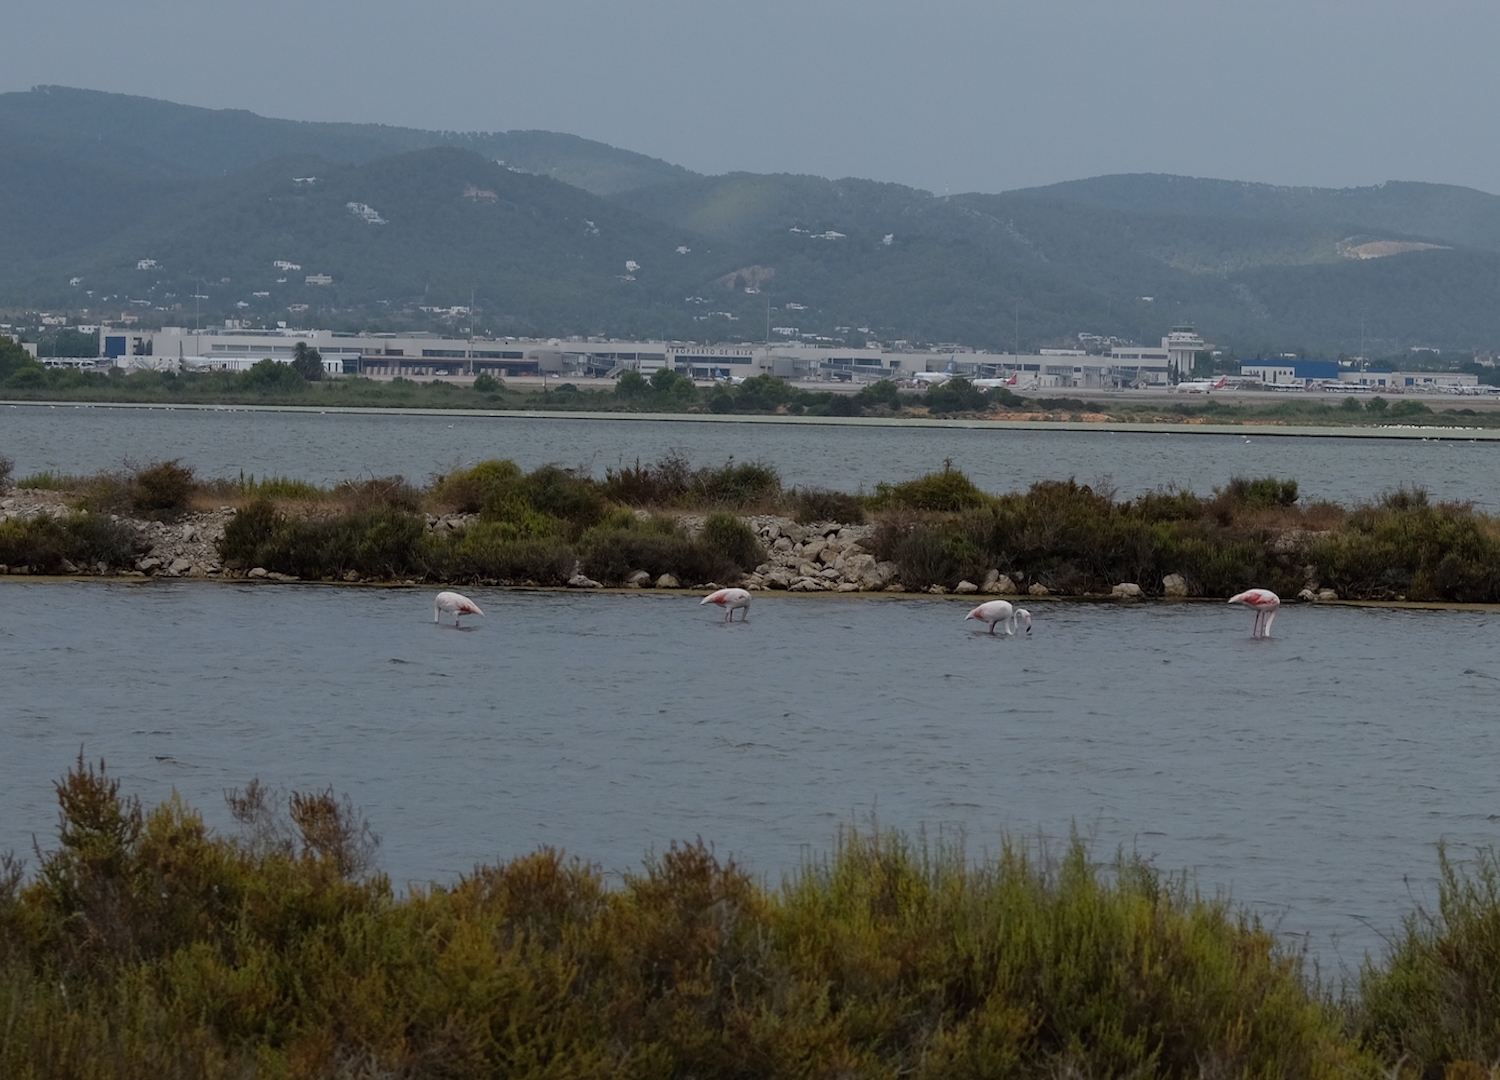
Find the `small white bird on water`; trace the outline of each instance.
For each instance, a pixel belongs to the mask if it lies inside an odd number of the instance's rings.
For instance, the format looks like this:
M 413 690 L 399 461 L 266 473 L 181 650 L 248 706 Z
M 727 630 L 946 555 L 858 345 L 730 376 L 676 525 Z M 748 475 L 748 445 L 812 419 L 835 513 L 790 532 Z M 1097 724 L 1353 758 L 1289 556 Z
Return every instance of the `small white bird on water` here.
M 440 622 L 440 612 L 447 612 L 453 615 L 455 628 L 460 628 L 459 618 L 463 615 L 483 615 L 482 610 L 472 600 L 461 594 L 451 591 L 442 591 L 436 595 L 434 603 L 434 623 Z
M 1031 634 L 1032 622 L 1030 612 L 1023 608 L 1014 608 L 1010 602 L 1002 600 L 993 600 L 980 605 L 972 610 L 965 616 L 965 620 L 976 619 L 989 623 L 989 634 L 995 634 L 997 625 L 1004 623 L 1006 636 L 1011 636 L 1016 632 L 1018 619 L 1024 621 L 1026 634 Z
M 741 588 L 724 588 L 716 591 L 700 601 L 700 606 L 711 603 L 716 604 L 726 609 L 725 622 L 732 622 L 735 610 L 744 611 L 743 621 L 748 618 L 748 609 L 752 598 L 749 592 Z

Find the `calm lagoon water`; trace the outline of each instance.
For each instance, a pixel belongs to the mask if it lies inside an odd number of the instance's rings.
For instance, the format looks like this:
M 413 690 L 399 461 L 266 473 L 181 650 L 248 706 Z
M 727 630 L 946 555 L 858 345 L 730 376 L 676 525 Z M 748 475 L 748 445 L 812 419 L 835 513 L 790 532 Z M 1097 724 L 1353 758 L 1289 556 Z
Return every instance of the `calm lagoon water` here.
M 689 596 L 489 591 L 473 594 L 490 616 L 461 631 L 432 625 L 430 590 L 175 583 L 52 583 L 0 579 L 0 851 L 53 842 L 56 814 L 51 785 L 84 746 L 149 804 L 175 790 L 225 828 L 224 791 L 256 777 L 279 788 L 348 792 L 383 836 L 382 863 L 397 882 L 451 879 L 474 865 L 553 844 L 618 872 L 674 841 L 701 836 L 769 880 L 830 848 L 839 826 L 853 822 L 963 837 L 972 855 L 997 848 L 1002 835 L 1063 839 L 1076 827 L 1104 859 L 1123 846 L 1254 907 L 1284 934 L 1305 936 L 1325 964 L 1355 963 L 1418 902 L 1432 903 L 1437 840 L 1464 850 L 1500 836 L 1500 736 L 1493 612 L 1300 607 L 1283 610 L 1271 641 L 1250 640 L 1250 613 L 1220 605 L 1036 604 L 1032 637 L 990 637 L 961 621 L 966 604 L 941 598 L 759 597 L 748 623 L 726 626 Z
M 328 483 L 351 477 L 401 474 L 415 481 L 486 458 L 510 458 L 528 469 L 549 463 L 582 467 L 597 476 L 622 463 L 654 461 L 675 448 L 697 465 L 760 459 L 778 467 L 786 483 L 852 491 L 931 472 L 950 460 L 989 492 L 1021 490 L 1038 480 L 1076 478 L 1082 483 L 1110 483 L 1125 497 L 1169 484 L 1206 494 L 1235 475 L 1296 478 L 1304 497 L 1354 503 L 1404 484 L 1425 486 L 1436 499 L 1468 499 L 1491 512 L 1500 512 L 1500 442 L 1188 434 L 1178 431 L 1113 432 L 685 422 L 679 421 L 506 416 L 307 413 L 0 405 L 0 454 L 16 461 L 18 477 L 44 470 L 75 474 L 178 457 L 206 476 L 277 475 Z

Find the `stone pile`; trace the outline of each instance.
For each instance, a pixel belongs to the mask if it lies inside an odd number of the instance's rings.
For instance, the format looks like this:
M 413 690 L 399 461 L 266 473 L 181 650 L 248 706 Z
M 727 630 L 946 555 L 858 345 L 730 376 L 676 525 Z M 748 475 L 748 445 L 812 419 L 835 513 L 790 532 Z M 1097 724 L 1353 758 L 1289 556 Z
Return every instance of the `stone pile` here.
M 79 567 L 65 560 L 60 569 L 67 574 L 102 574 L 117 572 L 136 577 L 216 577 L 224 571 L 216 547 L 234 510 L 229 507 L 220 507 L 215 510 L 187 514 L 170 523 L 109 515 L 112 521 L 120 522 L 135 531 L 137 556 L 132 569 L 102 565 Z M 17 489 L 0 500 L 0 523 L 11 519 L 29 520 L 39 517 L 63 518 L 70 513 L 87 514 L 84 510 L 71 511 L 61 493 Z M 2 573 L 30 573 L 28 567 L 0 567 Z

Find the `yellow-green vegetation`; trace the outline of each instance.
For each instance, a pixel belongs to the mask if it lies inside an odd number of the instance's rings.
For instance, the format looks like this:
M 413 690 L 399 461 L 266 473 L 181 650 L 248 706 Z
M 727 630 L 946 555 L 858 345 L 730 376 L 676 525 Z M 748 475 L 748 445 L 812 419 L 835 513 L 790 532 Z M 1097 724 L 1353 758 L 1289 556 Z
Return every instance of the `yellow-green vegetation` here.
M 847 832 L 832 853 L 770 888 L 700 843 L 674 847 L 608 887 L 600 871 L 549 849 L 399 895 L 374 867 L 376 840 L 349 803 L 324 790 L 278 798 L 257 783 L 228 796 L 240 835 L 217 834 L 176 797 L 148 811 L 82 757 L 57 787 L 61 811 L 58 838 L 30 877 L 11 859 L 0 870 L 0 1074 L 12 1080 L 336 1077 L 934 1077 L 1339 1078 L 1382 1075 L 1382 1066 L 1404 1054 L 1401 1076 L 1438 1075 L 1457 1060 L 1491 1061 L 1500 1047 L 1492 1034 L 1418 1057 L 1416 1003 L 1393 993 L 1378 1026 L 1354 1022 L 1363 1006 L 1336 1004 L 1255 918 L 1131 857 L 1098 867 L 1077 839 L 1056 857 L 1016 843 L 977 863 L 956 848 L 915 846 L 894 833 Z M 1486 999 L 1455 1002 L 1455 1023 L 1476 1022 Z M 1470 962 L 1494 978 L 1493 951 Z

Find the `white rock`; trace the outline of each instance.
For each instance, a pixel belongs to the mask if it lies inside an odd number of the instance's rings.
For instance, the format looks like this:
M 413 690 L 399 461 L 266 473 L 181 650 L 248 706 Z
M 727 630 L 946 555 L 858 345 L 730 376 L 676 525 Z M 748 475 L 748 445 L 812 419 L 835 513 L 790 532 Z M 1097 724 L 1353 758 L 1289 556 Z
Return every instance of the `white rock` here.
M 247 577 L 254 579 L 264 579 L 269 576 L 267 570 L 262 567 L 255 567 L 248 572 Z
M 967 580 L 963 580 L 955 587 L 954 592 L 958 594 L 973 594 L 979 592 L 979 586 L 972 582 Z
M 578 572 L 568 579 L 567 585 L 571 588 L 582 588 L 597 589 L 603 587 L 601 583 L 590 578 Z
M 1174 573 L 1165 576 L 1162 580 L 1164 595 L 1169 598 L 1184 598 L 1189 594 L 1185 579 L 1179 574 Z
M 669 588 L 673 589 L 681 587 L 677 578 L 673 575 L 664 573 L 656 579 L 654 586 L 657 588 Z
M 1335 589 L 1328 588 L 1318 590 L 1317 599 L 1321 601 L 1329 601 L 1338 600 L 1339 596 Z
M 652 582 L 651 576 L 645 570 L 638 570 L 631 573 L 626 579 L 626 583 L 629 587 L 636 588 L 642 588 L 649 587 Z
M 180 557 L 173 560 L 168 568 L 169 572 L 175 574 L 183 574 L 189 572 L 192 568 L 192 562 L 186 558 Z
M 1118 583 L 1112 587 L 1112 596 L 1119 598 L 1138 598 L 1142 596 L 1142 589 L 1137 583 Z
M 1045 586 L 1040 583 L 1034 583 L 1028 587 L 1027 591 L 1029 595 L 1040 597 L 1044 597 L 1050 595 L 1050 590 Z

